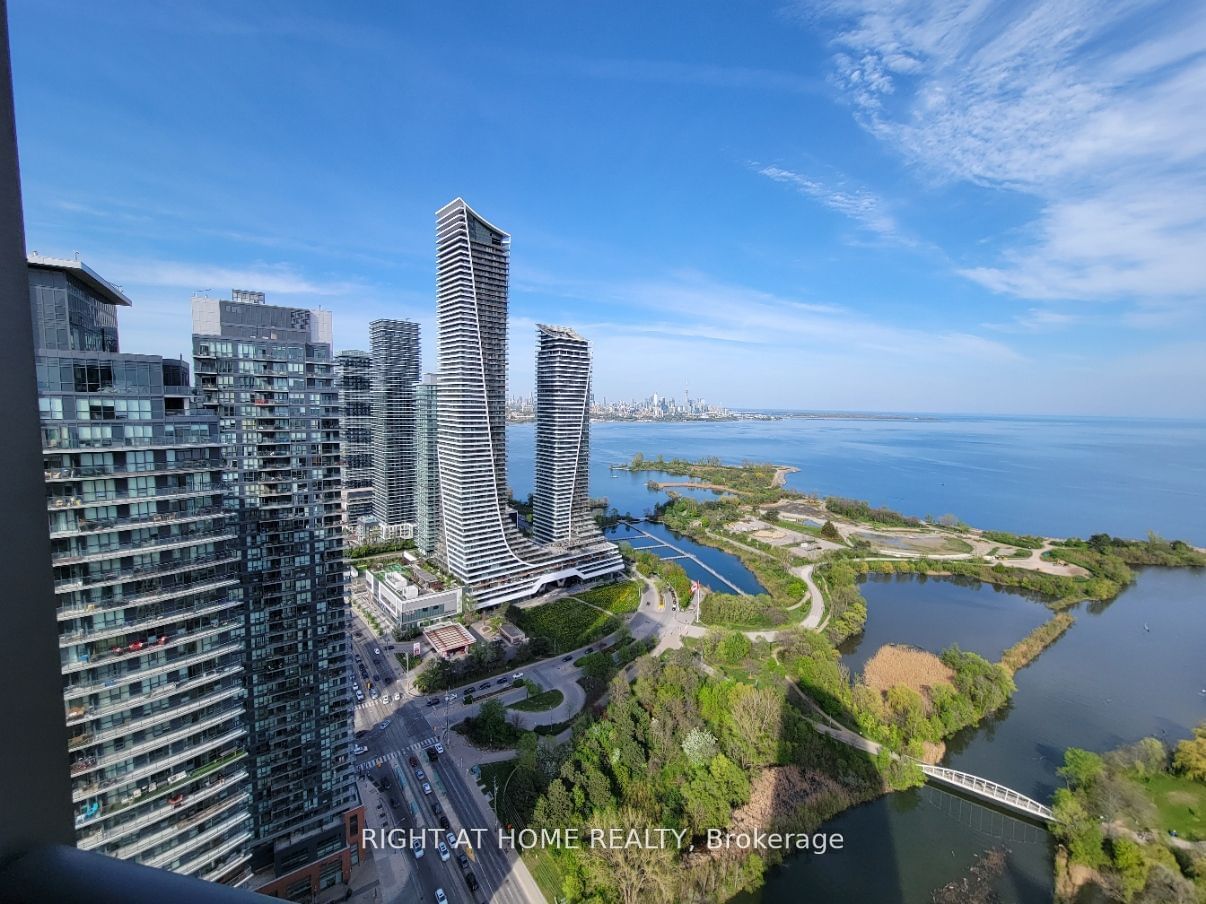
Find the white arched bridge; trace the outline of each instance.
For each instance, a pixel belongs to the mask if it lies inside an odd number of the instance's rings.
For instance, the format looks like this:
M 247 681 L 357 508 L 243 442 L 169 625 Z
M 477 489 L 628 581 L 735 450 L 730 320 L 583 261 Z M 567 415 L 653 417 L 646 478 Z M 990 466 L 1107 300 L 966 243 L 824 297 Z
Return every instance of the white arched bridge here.
M 920 767 L 927 777 L 971 795 L 989 800 L 1000 806 L 1049 823 L 1054 821 L 1052 809 L 1007 787 L 974 775 L 940 766 L 918 763 Z

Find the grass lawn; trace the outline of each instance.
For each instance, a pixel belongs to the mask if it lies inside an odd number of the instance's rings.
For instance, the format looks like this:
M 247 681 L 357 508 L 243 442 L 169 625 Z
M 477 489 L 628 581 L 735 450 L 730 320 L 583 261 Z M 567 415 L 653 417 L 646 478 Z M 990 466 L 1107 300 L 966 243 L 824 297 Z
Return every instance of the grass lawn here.
M 541 846 L 523 851 L 522 858 L 547 901 L 556 901 L 563 900 L 562 891 L 562 874 L 552 853 Z
M 1165 832 L 1171 829 L 1177 831 L 1179 837 L 1192 841 L 1206 839 L 1206 785 L 1180 776 L 1160 774 L 1139 782 L 1151 797 L 1157 808 L 1160 828 Z
M 640 598 L 640 583 L 636 581 L 627 581 L 603 586 L 582 592 L 574 594 L 576 598 L 618 615 L 635 612 L 639 606 Z
M 546 711 L 559 705 L 565 699 L 562 690 L 553 689 L 529 697 L 516 703 L 509 705 L 509 709 L 528 712 L 537 712 Z
M 507 615 L 531 637 L 545 637 L 552 644 L 554 653 L 561 653 L 589 643 L 618 629 L 621 622 L 614 616 L 601 611 L 572 598 L 563 598 L 538 606 L 524 609 L 512 608 Z

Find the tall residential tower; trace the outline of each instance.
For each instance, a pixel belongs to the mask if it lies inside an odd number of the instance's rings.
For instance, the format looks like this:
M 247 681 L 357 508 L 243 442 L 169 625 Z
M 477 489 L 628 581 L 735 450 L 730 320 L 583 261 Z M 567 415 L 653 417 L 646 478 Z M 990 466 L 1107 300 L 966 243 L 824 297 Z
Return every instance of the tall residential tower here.
M 374 493 L 373 513 L 386 537 L 398 533 L 409 537 L 416 519 L 415 501 L 417 469 L 415 388 L 421 369 L 419 325 L 411 321 L 380 319 L 370 323 L 370 343 L 372 362 Z
M 440 504 L 438 430 L 438 383 L 436 375 L 428 373 L 416 387 L 418 461 L 417 466 L 415 542 L 419 550 L 425 555 L 443 559 L 440 531 Z
M 188 366 L 180 361 L 119 352 L 116 311 L 131 301 L 81 262 L 33 256 L 28 267 L 52 556 L 77 846 L 213 881 L 238 882 L 246 877 L 252 833 L 244 694 L 244 612 L 237 572 L 236 524 L 223 506 L 222 449 L 215 416 L 192 409 Z
M 226 459 L 225 479 L 230 509 L 237 516 L 246 612 L 248 695 L 255 845 L 253 867 L 271 883 L 256 890 L 285 891 L 310 879 L 346 878 L 359 850 L 359 827 L 363 818 L 350 764 L 352 705 L 340 503 L 339 401 L 333 373 L 330 312 L 267 305 L 261 292 L 234 291 L 231 300 L 193 298 L 193 346 L 201 404 L 218 414 Z
M 600 534 L 589 509 L 589 434 L 591 391 L 591 362 L 588 342 L 571 328 L 539 324 L 537 328 L 535 427 L 536 467 L 532 534 L 539 542 L 567 547 L 599 538 Z
M 538 545 L 521 536 L 508 519 L 505 416 L 508 288 L 510 236 L 480 216 L 459 198 L 437 211 L 437 305 L 439 374 L 438 437 L 443 529 L 448 569 L 468 586 L 479 608 L 529 596 L 558 581 L 591 578 L 618 572 L 624 568 L 616 547 L 602 538 L 569 552 Z
M 345 527 L 356 527 L 361 519 L 372 515 L 373 503 L 371 358 L 368 352 L 347 349 L 335 357 L 336 375 L 340 409 L 340 441 L 343 478 L 341 492 L 342 514 Z

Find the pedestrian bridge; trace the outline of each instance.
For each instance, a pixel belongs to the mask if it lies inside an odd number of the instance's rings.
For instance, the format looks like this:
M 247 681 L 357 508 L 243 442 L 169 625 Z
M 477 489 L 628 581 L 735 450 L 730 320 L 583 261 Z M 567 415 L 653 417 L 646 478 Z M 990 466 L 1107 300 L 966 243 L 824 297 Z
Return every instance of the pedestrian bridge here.
M 939 766 L 919 763 L 918 764 L 927 777 L 948 786 L 962 791 L 970 795 L 991 801 L 1004 808 L 1024 814 L 1047 823 L 1055 822 L 1053 813 L 1050 808 L 1007 787 L 971 774 Z

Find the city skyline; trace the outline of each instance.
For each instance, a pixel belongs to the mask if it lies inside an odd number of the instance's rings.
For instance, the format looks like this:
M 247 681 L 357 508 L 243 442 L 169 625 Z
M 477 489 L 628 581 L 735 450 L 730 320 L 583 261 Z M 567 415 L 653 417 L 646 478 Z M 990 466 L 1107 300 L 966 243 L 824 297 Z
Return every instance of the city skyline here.
M 194 290 L 257 285 L 282 302 L 336 313 L 336 348 L 365 347 L 371 318 L 413 317 L 431 336 L 429 240 L 422 225 L 442 200 L 462 191 L 524 236 L 514 275 L 512 360 L 516 385 L 531 385 L 536 322 L 571 323 L 592 336 L 601 397 L 639 397 L 648 387 L 684 385 L 725 407 L 1202 416 L 1206 402 L 1192 394 L 1152 393 L 1151 385 L 1192 385 L 1206 378 L 1200 267 L 1203 145 L 1188 127 L 1206 89 L 1198 73 L 1206 19 L 1197 10 L 1156 3 L 1125 10 L 994 9 L 956 17 L 945 5 L 925 17 L 909 2 L 874 15 L 857 2 L 805 16 L 792 4 L 736 18 L 700 9 L 688 30 L 674 13 L 644 11 L 640 35 L 597 27 L 602 11 L 485 12 L 453 29 L 440 9 L 385 11 L 369 24 L 341 20 L 315 3 L 278 15 L 217 5 L 171 17 L 152 9 L 75 10 L 57 26 L 79 49 L 65 62 L 48 59 L 36 41 L 45 6 L 22 1 L 11 8 L 29 248 L 64 257 L 79 252 L 138 298 L 144 316 L 125 342 L 133 351 L 185 354 L 188 339 L 172 324 Z M 471 130 L 492 128 L 505 185 L 470 150 L 412 141 L 413 135 Z M 390 86 L 388 110 L 367 111 L 366 74 Z M 67 129 L 83 125 L 96 135 L 89 155 L 74 154 Z M 693 111 L 654 143 L 643 139 L 669 112 Z M 443 51 L 451 34 L 474 51 L 451 68 Z M 549 38 L 573 28 L 578 44 L 551 50 Z M 295 81 L 315 88 L 304 109 L 292 95 Z M 224 136 L 250 129 L 257 142 L 228 142 Z M 505 74 L 505 96 L 484 77 Z M 1044 94 L 1019 90 L 1043 76 Z M 263 131 L 265 115 L 284 126 Z

